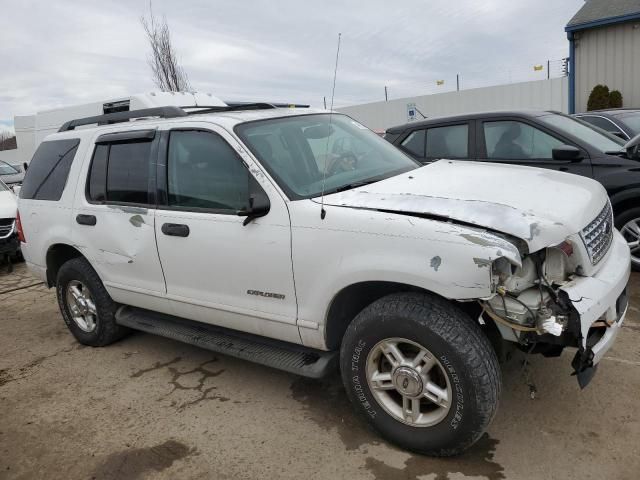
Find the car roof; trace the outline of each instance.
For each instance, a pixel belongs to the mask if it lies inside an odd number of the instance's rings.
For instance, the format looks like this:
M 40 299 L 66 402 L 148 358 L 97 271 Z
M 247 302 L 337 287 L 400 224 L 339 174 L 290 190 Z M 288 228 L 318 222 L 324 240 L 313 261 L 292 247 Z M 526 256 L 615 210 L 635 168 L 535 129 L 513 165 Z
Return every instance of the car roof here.
M 133 121 L 113 123 L 104 125 L 78 127 L 72 130 L 54 133 L 46 137 L 44 141 L 67 138 L 77 138 L 99 132 L 127 131 L 148 128 L 154 128 L 161 125 L 176 124 L 191 122 L 209 122 L 231 130 L 238 124 L 254 121 L 317 114 L 330 114 L 329 110 L 308 108 L 271 108 L 255 110 L 240 110 L 200 113 L 192 112 L 187 116 L 168 118 L 161 118 L 153 117 L 137 119 Z M 337 115 L 344 115 L 337 112 L 333 113 Z
M 610 109 L 594 110 L 580 113 L 575 116 L 596 115 L 615 118 L 626 113 L 630 113 L 639 112 L 640 109 L 636 108 L 618 108 L 614 109 Z
M 482 118 L 502 117 L 509 116 L 533 118 L 542 116 L 557 112 L 552 111 L 534 110 L 507 110 L 501 111 L 488 111 L 463 114 L 448 116 L 433 117 L 388 128 L 385 132 L 390 133 L 401 133 L 409 128 L 413 129 L 448 122 L 464 121 Z

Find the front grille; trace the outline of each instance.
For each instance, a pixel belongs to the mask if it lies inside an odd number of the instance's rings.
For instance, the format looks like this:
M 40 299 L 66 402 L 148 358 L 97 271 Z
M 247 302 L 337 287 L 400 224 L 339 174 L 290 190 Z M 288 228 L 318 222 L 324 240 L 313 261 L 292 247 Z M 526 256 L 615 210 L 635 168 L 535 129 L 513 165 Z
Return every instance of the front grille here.
M 9 236 L 13 233 L 14 229 L 15 219 L 11 218 L 3 218 L 1 219 L 0 220 L 0 238 L 5 238 Z
M 580 234 L 588 253 L 591 262 L 594 266 L 602 259 L 607 252 L 611 244 L 613 237 L 613 214 L 610 203 L 608 201 L 602 211 L 598 214 L 596 218 L 583 229 Z

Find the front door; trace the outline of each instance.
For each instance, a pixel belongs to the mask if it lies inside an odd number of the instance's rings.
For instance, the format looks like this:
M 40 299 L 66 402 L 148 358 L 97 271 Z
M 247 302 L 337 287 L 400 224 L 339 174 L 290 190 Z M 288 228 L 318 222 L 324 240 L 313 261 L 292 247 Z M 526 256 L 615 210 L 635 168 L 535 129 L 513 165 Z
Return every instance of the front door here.
M 589 177 L 593 177 L 591 163 L 587 153 L 583 151 L 584 157 L 580 161 L 557 160 L 553 158 L 552 149 L 563 145 L 572 144 L 556 135 L 537 126 L 517 119 L 504 118 L 487 121 L 477 121 L 478 132 L 477 137 L 479 145 L 480 156 L 479 160 L 498 163 L 503 163 L 553 169 Z
M 288 211 L 284 200 L 231 135 L 223 129 L 207 123 L 194 122 L 176 129 L 163 131 L 164 159 L 158 170 L 159 203 L 156 218 L 156 239 L 167 286 L 167 295 L 177 316 L 248 332 L 300 343 L 296 320 L 297 310 L 291 256 L 291 232 Z M 248 207 L 250 192 L 256 188 L 262 189 L 271 202 L 268 215 L 244 224 L 247 217 L 237 215 Z

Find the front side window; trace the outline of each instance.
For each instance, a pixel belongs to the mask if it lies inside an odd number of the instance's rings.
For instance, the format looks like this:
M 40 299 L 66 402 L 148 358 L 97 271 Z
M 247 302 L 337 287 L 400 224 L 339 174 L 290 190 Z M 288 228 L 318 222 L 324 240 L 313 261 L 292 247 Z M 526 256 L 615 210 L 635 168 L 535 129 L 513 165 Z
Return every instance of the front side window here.
M 536 128 L 524 123 L 516 121 L 497 121 L 493 122 L 483 122 L 487 158 L 494 159 L 514 160 L 523 159 L 553 159 L 552 149 L 561 146 L 563 142 L 548 134 Z
M 593 116 L 587 115 L 589 116 L 585 116 L 577 117 L 588 123 L 604 130 L 611 133 L 621 133 L 621 131 L 614 123 L 607 119 L 603 117 L 597 116 Z
M 567 133 L 590 145 L 601 152 L 612 152 L 619 151 L 625 142 L 621 139 L 613 135 L 606 133 L 601 130 L 591 126 L 582 121 L 572 117 L 553 113 L 537 117 L 539 121 L 553 128 Z
M 426 137 L 426 155 L 429 159 L 452 158 L 468 158 L 468 125 L 458 125 L 438 127 L 428 129 Z
M 20 192 L 20 198 L 27 199 L 58 201 L 61 197 L 66 184 L 70 169 L 80 141 L 76 139 L 67 139 L 42 142 L 34 154 L 27 171 Z
M 640 134 L 640 112 L 633 112 L 631 113 L 625 113 L 617 115 L 616 114 L 616 118 L 618 118 L 627 126 L 632 130 L 634 135 Z
M 323 191 L 328 194 L 380 180 L 418 168 L 419 164 L 370 130 L 345 115 L 335 114 L 312 114 L 249 122 L 236 126 L 235 131 L 274 178 L 289 197 L 294 199 L 319 197 Z
M 215 133 L 195 130 L 171 131 L 169 144 L 167 168 L 168 198 L 169 206 L 199 209 L 239 211 L 247 208 L 249 196 L 249 172 L 229 144 L 221 137 Z
M 87 191 L 89 200 L 96 202 L 108 202 L 142 204 L 148 204 L 150 157 L 151 141 L 100 144 L 96 145 L 89 174 Z

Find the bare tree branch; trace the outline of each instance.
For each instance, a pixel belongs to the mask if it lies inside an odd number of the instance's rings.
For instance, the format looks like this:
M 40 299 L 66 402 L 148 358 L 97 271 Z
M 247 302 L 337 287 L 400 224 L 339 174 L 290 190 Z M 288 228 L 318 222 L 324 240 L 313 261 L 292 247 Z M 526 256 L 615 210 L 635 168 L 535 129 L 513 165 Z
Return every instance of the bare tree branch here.
M 171 34 L 165 17 L 163 16 L 162 21 L 158 21 L 153 13 L 151 1 L 149 7 L 149 18 L 142 16 L 140 20 L 150 44 L 151 50 L 148 61 L 152 71 L 154 83 L 162 91 L 191 91 L 192 89 L 186 73 L 182 67 L 178 64 L 177 56 L 171 42 Z

